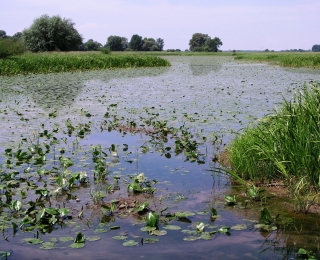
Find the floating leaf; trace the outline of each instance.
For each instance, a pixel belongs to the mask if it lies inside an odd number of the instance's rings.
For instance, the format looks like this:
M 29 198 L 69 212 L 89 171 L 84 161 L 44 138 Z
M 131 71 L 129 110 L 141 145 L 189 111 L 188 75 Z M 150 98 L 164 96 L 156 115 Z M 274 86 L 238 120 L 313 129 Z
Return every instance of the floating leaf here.
M 127 238 L 127 236 L 113 236 L 112 238 L 116 240 L 126 240 Z
M 90 241 L 91 242 L 99 240 L 101 238 L 98 236 L 89 236 L 91 237 L 86 237 L 86 241 Z
M 199 239 L 200 239 L 200 237 L 194 236 L 191 236 L 183 238 L 184 241 L 195 241 Z
M 56 247 L 54 243 L 52 242 L 46 242 L 41 244 L 43 245 L 39 248 L 42 249 L 47 250 L 54 249 Z
M 143 241 L 144 244 L 149 244 L 147 243 L 151 244 L 155 243 L 159 241 L 159 239 L 155 238 L 145 238 Z
M 44 242 L 40 239 L 34 238 L 25 238 L 21 240 L 23 241 L 21 242 L 26 242 L 32 244 L 41 244 Z
M 110 230 L 104 229 L 97 229 L 93 232 L 98 233 L 105 233 L 109 231 Z
M 162 227 L 165 229 L 170 230 L 179 230 L 182 228 L 176 225 L 166 225 Z
M 203 222 L 197 222 L 196 228 L 197 232 L 203 232 L 205 225 Z
M 12 254 L 8 251 L 0 251 L 0 259 L 6 259 L 7 257 L 11 255 Z
M 86 243 L 74 243 L 70 245 L 70 247 L 76 249 L 83 248 L 85 244 Z
M 243 230 L 247 229 L 247 226 L 244 224 L 238 224 L 236 225 L 231 227 L 230 229 L 237 230 Z
M 195 215 L 196 214 L 191 212 L 185 211 L 183 212 L 176 212 L 174 213 L 176 217 L 181 218 L 187 218 L 187 217 Z
M 135 246 L 139 244 L 139 243 L 133 240 L 130 240 L 125 242 L 124 241 L 123 246 L 129 247 L 130 246 Z
M 120 226 L 114 226 L 110 227 L 110 230 L 115 230 L 120 229 Z
M 142 227 L 141 230 L 142 231 L 146 232 L 145 231 L 147 232 L 156 230 L 156 227 L 145 226 L 147 227 Z
M 58 239 L 62 242 L 67 242 L 72 241 L 75 239 L 72 237 L 61 237 Z
M 167 231 L 163 230 L 153 230 L 155 231 L 151 231 L 150 235 L 151 233 L 151 235 L 162 236 L 167 234 Z
M 83 233 L 79 232 L 76 234 L 76 238 L 74 239 L 74 243 L 84 243 L 85 241 L 85 237 Z

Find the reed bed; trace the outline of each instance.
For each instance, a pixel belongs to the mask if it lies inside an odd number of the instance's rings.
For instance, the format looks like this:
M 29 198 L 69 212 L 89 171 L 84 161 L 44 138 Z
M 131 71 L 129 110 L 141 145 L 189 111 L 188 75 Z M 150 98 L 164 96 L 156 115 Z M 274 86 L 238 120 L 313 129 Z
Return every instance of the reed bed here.
M 235 59 L 240 59 L 257 61 L 262 62 L 266 61 L 267 62 L 271 62 L 278 65 L 286 67 L 306 67 L 320 69 L 320 53 L 285 53 L 265 52 L 263 53 L 236 53 Z
M 127 54 L 117 55 L 111 54 L 107 55 L 100 53 L 83 53 L 75 52 L 73 53 L 43 53 L 33 54 L 29 53 L 24 55 L 9 57 L 5 59 L 0 59 L 0 76 L 4 76 L 22 74 L 28 74 L 51 73 L 75 71 L 80 71 L 104 69 L 123 68 L 150 67 L 171 66 L 168 61 L 157 56 L 145 55 L 139 55 Z
M 296 93 L 291 101 L 284 101 L 283 106 L 273 114 L 264 118 L 254 125 L 250 127 L 229 144 L 227 150 L 229 154 L 229 162 L 231 166 L 233 175 L 238 178 L 263 182 L 266 181 L 282 180 L 288 184 L 304 185 L 317 190 L 320 188 L 320 88 L 320 84 L 314 84 L 309 87 L 305 86 L 302 92 Z

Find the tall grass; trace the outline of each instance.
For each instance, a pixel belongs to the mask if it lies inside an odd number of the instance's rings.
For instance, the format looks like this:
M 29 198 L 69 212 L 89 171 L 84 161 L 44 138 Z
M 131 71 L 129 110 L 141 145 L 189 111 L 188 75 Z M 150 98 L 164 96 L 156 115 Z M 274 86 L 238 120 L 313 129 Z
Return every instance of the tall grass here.
M 320 69 L 320 53 L 288 53 L 284 52 L 284 53 L 269 52 L 265 52 L 263 53 L 236 53 L 235 58 L 236 59 L 241 59 L 259 61 L 265 61 L 274 63 L 282 66 L 289 67 L 307 67 Z
M 75 52 L 73 53 L 45 53 L 31 54 L 31 53 L 20 56 L 15 56 L 0 60 L 0 76 L 7 75 L 27 74 L 48 73 L 93 70 L 101 69 L 124 68 L 149 67 L 170 66 L 170 63 L 166 60 L 156 56 L 146 55 L 132 55 L 128 54 L 116 55 L 111 54 L 107 55 L 100 53 L 83 53 Z
M 233 173 L 241 178 L 261 181 L 282 180 L 289 182 L 308 184 L 308 187 L 320 188 L 320 88 L 320 84 L 314 84 L 309 87 L 305 86 L 302 92 L 296 93 L 291 101 L 284 101 L 283 106 L 272 115 L 266 117 L 253 126 L 249 127 L 246 131 L 238 136 L 235 140 L 231 142 L 227 149 Z

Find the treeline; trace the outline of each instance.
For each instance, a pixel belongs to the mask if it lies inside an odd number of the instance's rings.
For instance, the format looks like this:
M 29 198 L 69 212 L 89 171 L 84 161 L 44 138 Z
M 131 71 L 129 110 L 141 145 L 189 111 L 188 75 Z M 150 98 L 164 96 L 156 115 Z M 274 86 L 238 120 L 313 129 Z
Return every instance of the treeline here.
M 320 45 L 313 45 L 312 50 L 314 52 L 320 52 Z
M 74 24 L 71 19 L 62 18 L 58 15 L 54 16 L 43 15 L 34 20 L 31 26 L 21 32 L 17 32 L 12 36 L 8 36 L 4 30 L 0 30 L 0 58 L 23 53 L 26 50 L 33 52 L 62 51 L 96 51 L 100 50 L 104 53 L 108 53 L 111 51 L 163 51 L 164 45 L 164 40 L 160 38 L 155 39 L 151 38 L 143 37 L 137 34 L 132 35 L 130 41 L 125 37 L 117 36 L 113 35 L 108 37 L 107 41 L 104 45 L 90 38 L 87 42 L 83 42 L 83 38 L 79 32 L 75 29 Z M 218 37 L 211 38 L 208 34 L 194 33 L 189 43 L 189 50 L 197 52 L 217 52 L 222 43 Z M 180 49 L 170 49 L 166 51 L 180 51 Z
M 28 28 L 9 37 L 4 30 L 0 30 L 0 58 L 3 58 L 12 55 L 20 54 L 26 50 L 33 52 L 62 51 L 96 51 L 104 49 L 103 53 L 109 53 L 105 50 L 114 51 L 162 51 L 164 46 L 164 40 L 160 38 L 156 39 L 144 37 L 137 34 L 134 34 L 129 42 L 127 38 L 118 36 L 109 36 L 105 45 L 91 39 L 86 42 L 83 42 L 83 38 L 73 25 L 75 25 L 70 19 L 62 18 L 59 15 L 50 17 L 47 15 L 42 15 L 42 16 L 34 20 L 33 24 Z

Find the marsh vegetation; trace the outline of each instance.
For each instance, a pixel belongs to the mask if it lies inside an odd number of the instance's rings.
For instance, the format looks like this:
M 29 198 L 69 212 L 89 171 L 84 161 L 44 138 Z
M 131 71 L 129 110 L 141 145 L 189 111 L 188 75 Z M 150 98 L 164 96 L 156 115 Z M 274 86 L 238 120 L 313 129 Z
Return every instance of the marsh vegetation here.
M 143 256 L 150 258 L 196 258 L 211 259 L 213 254 L 220 258 L 235 257 L 268 258 L 295 257 L 299 255 L 318 256 L 318 216 L 313 214 L 294 214 L 295 208 L 290 198 L 274 196 L 285 188 L 271 190 L 257 185 L 231 185 L 231 178 L 217 160 L 228 144 L 253 123 L 274 112 L 274 106 L 281 107 L 284 98 L 289 100 L 307 85 L 320 79 L 319 75 L 312 70 L 285 69 L 264 64 L 248 64 L 234 60 L 230 57 L 200 56 L 196 57 L 166 56 L 172 67 L 142 68 L 87 71 L 80 73 L 61 73 L 37 75 L 21 75 L 1 78 L 0 108 L 1 132 L 1 205 L 0 224 L 2 233 L 1 256 L 9 253 L 8 259 L 46 257 L 50 248 L 50 255 L 60 257 L 66 254 L 77 257 L 87 254 L 96 259 L 105 257 L 129 259 Z

